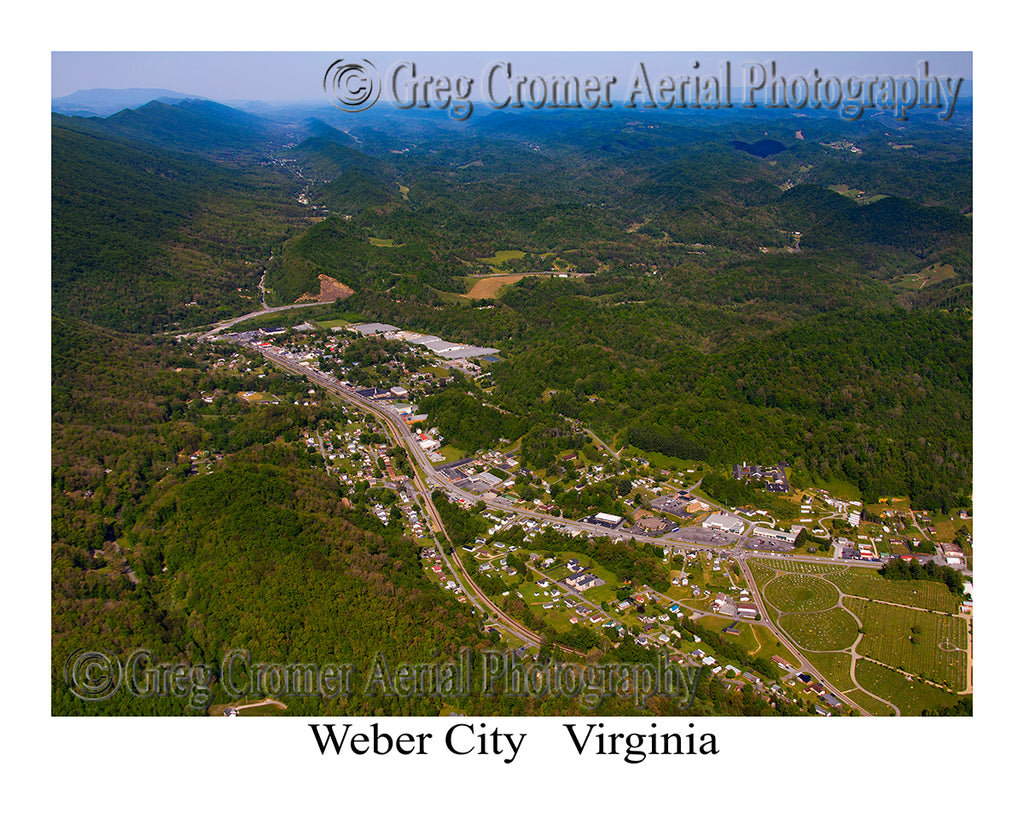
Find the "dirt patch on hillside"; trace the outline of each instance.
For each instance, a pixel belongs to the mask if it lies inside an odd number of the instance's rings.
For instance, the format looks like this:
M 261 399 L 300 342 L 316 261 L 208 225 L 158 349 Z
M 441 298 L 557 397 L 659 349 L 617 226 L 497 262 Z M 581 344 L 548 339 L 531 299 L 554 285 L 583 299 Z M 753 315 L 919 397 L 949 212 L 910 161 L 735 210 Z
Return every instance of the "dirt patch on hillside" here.
M 344 299 L 353 294 L 354 290 L 333 278 L 323 273 L 318 276 L 320 288 L 318 295 L 307 293 L 300 297 L 296 302 L 314 302 L 327 303 L 335 301 L 337 299 Z
M 491 276 L 478 279 L 466 296 L 471 299 L 494 298 L 501 287 L 513 284 L 524 278 L 524 274 L 515 274 L 504 276 Z
M 474 282 L 468 293 L 462 294 L 464 298 L 472 299 L 495 298 L 500 289 L 508 285 L 514 284 L 523 278 L 529 276 L 549 277 L 556 276 L 564 277 L 568 276 L 574 280 L 582 278 L 590 274 L 582 273 L 566 273 L 558 271 L 540 271 L 530 273 L 486 276 L 482 277 L 470 277 Z

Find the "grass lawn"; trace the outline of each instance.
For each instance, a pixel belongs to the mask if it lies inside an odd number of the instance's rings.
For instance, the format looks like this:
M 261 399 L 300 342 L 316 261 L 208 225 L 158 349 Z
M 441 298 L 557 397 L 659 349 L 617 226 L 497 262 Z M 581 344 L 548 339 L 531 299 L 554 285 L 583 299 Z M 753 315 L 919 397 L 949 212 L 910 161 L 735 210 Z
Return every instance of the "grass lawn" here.
M 894 716 L 895 712 L 889 707 L 880 702 L 873 697 L 859 690 L 855 690 L 846 694 L 847 697 L 860 705 L 870 714 L 877 716 Z
M 953 614 L 959 610 L 959 601 L 942 582 L 919 580 L 893 581 L 882 578 L 875 570 L 847 568 L 843 572 L 829 577 L 846 594 L 867 598 L 871 600 L 887 602 Z
M 859 489 L 852 483 L 836 480 L 832 480 L 827 482 L 815 481 L 814 489 L 823 489 L 829 493 L 832 497 L 850 500 L 861 500 L 861 495 Z
M 790 636 L 799 647 L 811 651 L 832 651 L 850 647 L 858 637 L 858 628 L 855 620 L 846 610 L 835 608 L 824 612 L 789 614 L 784 614 L 778 618 L 777 622 Z
M 832 608 L 839 603 L 839 591 L 827 581 L 809 574 L 787 574 L 770 581 L 765 585 L 763 592 L 766 601 L 782 612 L 811 612 Z
M 466 457 L 466 453 L 463 451 L 451 445 L 444 445 L 439 449 L 439 453 L 444 457 L 445 462 L 450 462 L 460 460 Z
M 761 560 L 749 559 L 747 564 L 755 581 L 759 588 L 764 588 L 762 587 L 778 575 L 774 565 L 770 565 Z
M 679 603 L 686 603 L 693 600 L 693 596 L 692 592 L 688 586 L 671 586 L 668 590 L 661 593 L 665 596 Z
M 423 366 L 418 371 L 419 373 L 430 374 L 437 378 L 445 378 L 450 374 L 448 369 L 438 366 Z
M 500 268 L 504 266 L 506 262 L 519 259 L 526 255 L 524 251 L 516 250 L 502 250 L 496 252 L 493 256 L 480 258 L 474 261 L 489 265 L 493 268 Z
M 543 618 L 546 623 L 561 632 L 567 631 L 572 625 L 570 618 L 575 617 L 579 619 L 581 625 L 585 623 L 590 626 L 589 620 L 581 617 L 572 609 L 567 608 L 559 601 L 552 609 L 544 610 L 539 603 L 531 605 L 530 609 L 534 614 Z M 548 598 L 540 598 L 549 603 Z
M 766 628 L 758 626 L 758 630 L 757 635 L 761 642 L 762 649 L 756 656 L 761 656 L 770 660 L 772 656 L 777 655 L 790 663 L 791 666 L 795 668 L 801 665 L 791 651 L 787 648 Z
M 895 286 L 906 290 L 918 290 L 956 277 L 956 270 L 951 266 L 944 263 L 935 263 L 919 272 L 905 275 Z
M 905 675 L 867 661 L 862 660 L 857 662 L 856 673 L 858 681 L 862 687 L 895 704 L 904 716 L 920 716 L 923 710 L 955 705 L 957 697 L 918 680 L 907 680 Z
M 973 535 L 973 519 L 961 520 L 958 516 L 943 518 L 933 516 L 933 526 L 936 530 L 936 535 L 929 538 L 939 542 L 953 542 L 956 532 L 962 527 L 966 527 Z
M 711 615 L 700 618 L 699 623 L 720 633 L 725 639 L 742 647 L 751 658 L 762 656 L 769 660 L 772 655 L 779 653 L 780 646 L 776 646 L 776 639 L 765 627 L 734 618 L 725 618 Z M 725 635 L 721 630 L 735 622 L 740 635 Z M 788 656 L 788 651 L 786 657 L 795 664 L 795 658 Z
M 841 691 L 845 693 L 851 690 L 856 690 L 850 673 L 851 655 L 845 652 L 805 652 L 805 658 L 819 670 L 824 677 Z
M 734 622 L 738 618 L 724 617 L 713 615 L 709 615 L 700 618 L 699 623 L 708 628 L 719 632 L 724 628 Z
M 759 558 L 751 558 L 748 562 L 756 579 L 761 574 L 776 570 L 790 573 L 831 575 L 845 571 L 845 567 L 823 563 L 817 563 L 802 561 L 787 560 L 780 558 Z
M 347 312 L 338 313 L 332 311 L 333 318 L 319 318 L 312 321 L 318 328 L 328 330 L 341 329 L 351 324 L 357 323 L 361 323 L 365 320 L 360 314 Z
M 846 604 L 863 624 L 865 635 L 858 647 L 858 653 L 878 660 L 883 663 L 958 690 L 966 686 L 967 640 L 967 625 L 962 618 L 945 616 L 896 606 L 859 600 L 848 600 Z
M 711 470 L 707 465 L 700 462 L 685 460 L 655 452 L 646 452 L 631 446 L 627 446 L 622 450 L 621 457 L 634 459 L 643 458 L 648 461 L 652 469 L 659 470 L 665 469 L 677 473 L 682 472 L 688 485 L 695 483 Z M 613 443 L 609 439 L 602 436 L 603 440 Z M 687 471 L 693 469 L 692 473 Z

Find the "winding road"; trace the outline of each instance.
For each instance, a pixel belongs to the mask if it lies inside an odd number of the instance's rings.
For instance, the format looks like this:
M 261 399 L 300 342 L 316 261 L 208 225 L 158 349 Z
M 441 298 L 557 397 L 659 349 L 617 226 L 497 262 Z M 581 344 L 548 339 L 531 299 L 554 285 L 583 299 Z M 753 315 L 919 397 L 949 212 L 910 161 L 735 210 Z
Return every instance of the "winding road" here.
M 406 450 L 413 468 L 412 482 L 432 525 L 432 533 L 436 546 L 451 574 L 456 577 L 475 608 L 484 613 L 529 645 L 540 646 L 542 637 L 509 616 L 480 589 L 463 565 L 456 545 L 452 544 L 431 496 L 430 487 L 438 487 L 451 499 L 475 504 L 483 499 L 452 485 L 437 472 L 410 429 L 393 414 L 342 385 L 338 380 L 263 347 L 253 347 L 272 364 L 307 379 L 331 394 L 373 416 L 383 424 L 390 438 Z M 748 556 L 743 547 L 754 524 L 744 519 L 744 531 L 741 535 L 728 537 L 725 543 L 707 542 L 707 532 L 673 532 L 670 536 L 629 535 L 639 541 L 670 547 L 682 544 L 733 556 L 739 564 L 759 610 L 764 615 L 759 625 L 768 629 L 791 653 L 800 665 L 796 672 L 813 673 L 831 693 L 851 708 L 868 716 L 868 711 L 844 694 L 807 660 L 785 632 L 773 622 L 747 563 Z M 574 521 L 524 508 L 501 498 L 482 500 L 489 508 L 559 525 L 570 524 L 575 529 L 594 536 L 615 536 L 608 528 L 595 524 Z M 238 323 L 258 316 L 309 306 L 299 304 L 259 310 L 218 324 L 200 338 L 209 340 Z M 823 557 L 783 555 L 772 552 L 772 558 L 801 562 L 826 563 L 831 565 L 864 567 L 863 561 L 847 561 Z M 858 657 L 855 652 L 851 660 L 851 678 L 853 664 Z M 438 534 L 442 535 L 449 548 L 443 546 Z M 709 502 L 712 507 L 724 510 L 720 505 Z M 588 430 L 610 453 L 609 448 Z

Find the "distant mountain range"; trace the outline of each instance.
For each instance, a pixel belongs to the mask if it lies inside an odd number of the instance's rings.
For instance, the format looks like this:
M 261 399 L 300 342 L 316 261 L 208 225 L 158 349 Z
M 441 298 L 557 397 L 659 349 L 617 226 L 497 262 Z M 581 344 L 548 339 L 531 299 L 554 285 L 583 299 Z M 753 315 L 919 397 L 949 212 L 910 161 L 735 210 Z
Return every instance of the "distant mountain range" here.
M 129 89 L 95 89 L 79 90 L 68 95 L 51 100 L 51 111 L 62 114 L 87 117 L 96 116 L 107 116 L 123 110 L 137 108 L 155 100 L 169 102 L 186 99 L 202 99 L 197 95 L 191 95 L 165 89 L 127 88 Z
M 76 115 L 68 117 L 55 111 L 51 116 L 64 127 L 93 134 L 132 139 L 169 149 L 220 157 L 259 151 L 272 133 L 273 125 L 262 118 L 208 100 L 189 98 L 181 98 L 164 101 L 152 100 L 136 108 L 123 108 L 105 117 Z

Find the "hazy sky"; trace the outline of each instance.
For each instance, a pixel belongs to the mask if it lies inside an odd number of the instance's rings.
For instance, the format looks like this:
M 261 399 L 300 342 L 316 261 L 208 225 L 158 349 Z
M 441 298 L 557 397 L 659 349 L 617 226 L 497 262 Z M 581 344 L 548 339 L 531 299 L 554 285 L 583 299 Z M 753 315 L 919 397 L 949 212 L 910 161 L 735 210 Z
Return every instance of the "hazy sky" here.
M 419 74 L 465 75 L 478 81 L 487 66 L 498 60 L 510 61 L 516 74 L 616 75 L 625 83 L 641 60 L 650 74 L 688 75 L 717 72 L 722 61 L 731 63 L 736 86 L 742 81 L 743 63 L 775 63 L 778 76 L 810 75 L 813 70 L 837 76 L 914 76 L 922 59 L 928 61 L 931 74 L 972 79 L 972 53 L 964 52 L 791 52 L 785 50 L 754 52 L 521 52 L 511 51 L 463 52 L 52 52 L 51 97 L 61 97 L 78 90 L 100 88 L 159 88 L 218 100 L 323 101 L 323 78 L 328 67 L 337 59 L 370 59 L 384 76 L 388 68 L 403 60 L 415 61 Z M 698 60 L 701 68 L 693 70 L 693 62 Z

